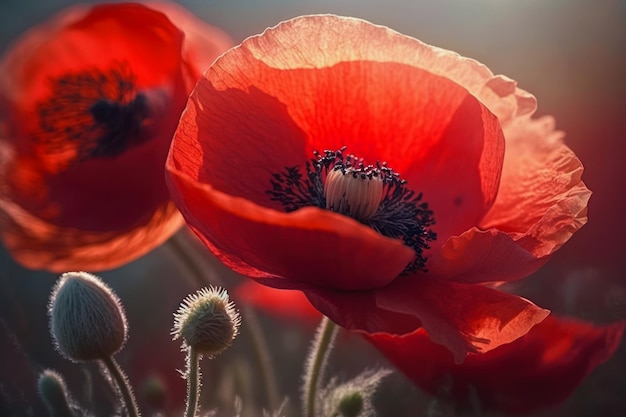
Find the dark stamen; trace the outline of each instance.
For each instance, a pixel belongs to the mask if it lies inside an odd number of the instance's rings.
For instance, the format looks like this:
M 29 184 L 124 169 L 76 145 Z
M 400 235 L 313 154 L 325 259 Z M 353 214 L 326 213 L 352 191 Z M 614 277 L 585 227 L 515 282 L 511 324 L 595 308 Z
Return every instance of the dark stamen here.
M 327 208 L 327 203 L 324 191 L 327 176 L 329 172 L 339 170 L 345 175 L 350 175 L 355 179 L 363 180 L 377 178 L 383 181 L 383 196 L 375 213 L 367 218 L 354 218 L 385 236 L 402 239 L 405 244 L 414 249 L 416 257 L 406 268 L 404 272 L 427 271 L 425 267 L 427 260 L 423 252 L 430 248 L 429 242 L 436 240 L 436 233 L 429 228 L 435 224 L 433 213 L 426 202 L 422 202 L 422 196 L 407 188 L 406 182 L 384 162 L 373 165 L 365 165 L 362 159 L 350 154 L 344 156 L 346 146 L 336 151 L 326 150 L 322 153 L 314 151 L 314 158 L 306 162 L 307 176 L 303 175 L 298 167 L 287 167 L 283 173 L 273 173 L 271 180 L 272 189 L 267 191 L 272 201 L 278 201 L 288 213 L 307 206 Z M 330 209 L 345 215 L 351 215 L 349 203 L 344 200 L 340 210 Z
M 146 96 L 137 92 L 135 86 L 136 78 L 126 63 L 114 63 L 109 69 L 92 69 L 79 72 L 66 74 L 57 78 L 50 79 L 50 98 L 38 104 L 37 109 L 41 131 L 36 138 L 50 153 L 62 152 L 70 148 L 75 148 L 79 160 L 95 157 L 115 157 L 123 153 L 129 147 L 143 142 L 150 137 L 142 129 L 145 120 L 152 116 Z
M 97 139 L 97 145 L 89 154 L 94 157 L 112 157 L 117 156 L 125 151 L 129 144 L 141 142 L 143 139 L 141 134 L 142 122 L 150 116 L 150 110 L 145 95 L 141 94 L 137 94 L 133 101 L 125 105 L 104 99 L 98 101 L 91 106 L 89 110 L 96 124 L 102 127 L 104 134 Z

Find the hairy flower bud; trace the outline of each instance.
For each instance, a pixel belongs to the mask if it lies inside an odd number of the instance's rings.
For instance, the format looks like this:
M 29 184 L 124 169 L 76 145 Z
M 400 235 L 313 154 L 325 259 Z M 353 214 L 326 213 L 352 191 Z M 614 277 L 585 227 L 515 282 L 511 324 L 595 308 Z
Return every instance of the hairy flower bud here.
M 50 328 L 57 347 L 63 356 L 73 361 L 83 361 L 100 360 L 110 357 L 122 347 L 126 339 L 127 331 L 127 324 L 123 309 L 118 298 L 107 285 L 102 282 L 98 277 L 84 272 L 68 272 L 61 276 L 51 295 L 49 306 Z
M 341 416 L 346 417 L 358 417 L 363 410 L 364 406 L 364 402 L 363 395 L 358 391 L 353 391 L 345 393 L 338 403 L 337 409 Z
M 65 383 L 60 374 L 52 370 L 44 370 L 40 375 L 38 381 L 38 390 L 41 397 L 47 406 L 51 417 L 71 417 L 74 415 Z
M 376 414 L 372 402 L 372 398 L 381 380 L 391 372 L 382 368 L 381 370 L 367 370 L 351 380 L 342 384 L 338 384 L 336 379 L 332 379 L 320 395 L 323 411 L 322 415 L 328 415 L 344 417 L 374 417 Z
M 174 315 L 175 321 L 172 333 L 176 341 L 179 337 L 183 339 L 183 347 L 189 347 L 194 349 L 201 355 L 213 356 L 221 352 L 229 346 L 237 334 L 241 319 L 233 304 L 229 299 L 228 294 L 224 289 L 212 287 L 201 289 L 194 294 L 186 297 L 181 304 L 178 310 Z

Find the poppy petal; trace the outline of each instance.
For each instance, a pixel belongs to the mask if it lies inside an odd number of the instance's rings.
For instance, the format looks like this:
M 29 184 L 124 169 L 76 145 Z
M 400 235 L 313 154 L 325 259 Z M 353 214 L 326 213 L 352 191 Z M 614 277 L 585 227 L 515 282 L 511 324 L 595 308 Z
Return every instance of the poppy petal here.
M 454 236 L 448 239 L 439 252 L 433 254 L 429 260 L 429 270 L 433 276 L 457 282 L 474 283 L 493 281 L 505 281 L 519 278 L 530 274 L 535 271 L 547 261 L 548 257 L 538 257 L 527 250 L 508 233 L 495 229 L 481 230 L 474 227 L 459 236 Z
M 468 353 L 487 352 L 522 336 L 549 314 L 548 310 L 540 308 L 523 298 L 478 285 L 465 284 L 427 278 L 428 277 L 416 275 L 402 277 L 394 281 L 392 285 L 377 292 L 376 299 L 378 306 L 384 309 L 417 317 L 435 342 L 442 344 L 451 350 L 457 363 L 461 363 Z
M 319 321 L 322 313 L 344 328 L 368 332 L 389 331 L 395 333 L 404 334 L 420 326 L 419 321 L 414 317 L 382 309 L 376 305 L 375 293 L 371 291 L 347 292 L 321 289 L 310 286 L 295 286 L 283 279 L 260 278 L 240 286 L 237 292 L 244 301 L 277 315 L 288 315 L 308 321 L 313 320 Z
M 533 113 L 536 108 L 536 100 L 532 95 L 518 88 L 516 82 L 502 75 L 494 75 L 485 65 L 451 51 L 432 46 L 383 26 L 375 25 L 361 19 L 331 15 L 315 15 L 295 18 L 282 23 L 276 27 L 266 30 L 262 36 L 253 37 L 246 47 L 249 52 L 249 58 L 261 61 L 272 68 L 285 70 L 306 67 L 313 68 L 332 67 L 338 63 L 356 61 L 395 62 L 423 69 L 433 74 L 447 78 L 462 86 L 483 103 L 505 124 L 517 117 Z
M 420 320 L 413 315 L 380 307 L 377 302 L 377 297 L 375 291 L 355 291 L 345 292 L 334 290 L 314 290 L 308 289 L 303 291 L 308 299 L 317 309 L 334 322 L 346 329 L 370 333 L 385 332 L 396 334 L 406 334 L 421 326 Z
M 504 137 L 497 119 L 469 95 L 456 112 L 439 141 L 432 144 L 433 148 L 428 150 L 427 157 L 421 160 L 416 158 L 404 176 L 410 181 L 419 184 L 416 188 L 423 193 L 425 199 L 434 213 L 436 223 L 433 228 L 437 233 L 438 239 L 431 244 L 433 254 L 451 237 L 459 234 L 478 223 L 494 202 L 500 182 L 500 175 L 504 153 Z M 423 149 L 428 147 L 420 144 Z
M 248 280 L 236 286 L 233 296 L 234 300 L 239 300 L 244 303 L 271 314 L 279 318 L 288 318 L 313 323 L 319 322 L 322 316 L 318 310 L 314 308 L 306 297 L 301 291 L 293 290 L 282 290 L 259 284 L 252 280 Z
M 581 179 L 583 167 L 579 159 L 563 142 L 563 133 L 554 130 L 554 119 L 548 116 L 538 119 L 521 119 L 507 127 L 505 134 L 507 138 L 507 150 L 503 170 L 503 177 L 496 201 L 481 223 L 481 229 L 495 228 L 507 232 L 517 241 L 519 245 L 537 257 L 548 256 L 559 248 L 581 227 L 587 222 L 587 203 L 591 194 Z
M 93 67 L 102 68 L 109 66 L 113 58 L 131 63 L 133 71 L 141 75 L 137 80 L 137 89 L 171 82 L 169 78 L 179 70 L 180 56 L 184 35 L 164 14 L 138 4 L 100 5 L 95 6 L 79 5 L 63 11 L 48 22 L 32 28 L 19 39 L 3 58 L 1 68 L 2 73 L 11 74 L 1 81 L 3 95 L 10 98 L 14 106 L 20 106 L 20 111 L 28 111 L 37 102 L 49 94 L 49 80 L 73 71 L 84 70 L 86 64 Z M 141 21 L 141 25 L 131 23 Z M 158 50 L 153 49 L 158 44 Z
M 610 358 L 619 345 L 626 325 L 622 322 L 598 327 L 585 322 L 549 316 L 520 339 L 483 354 L 470 354 L 462 364 L 455 364 L 453 357 L 447 349 L 431 340 L 423 328 L 402 337 L 385 334 L 369 335 L 365 337 L 417 385 L 436 396 L 444 388 L 451 397 L 462 403 L 471 403 L 473 395 L 478 397 L 481 408 L 512 412 L 528 412 L 557 403 L 570 395 L 586 376 L 598 366 Z
M 182 51 L 183 59 L 186 71 L 186 83 L 190 91 L 195 85 L 200 77 L 219 55 L 228 49 L 233 45 L 233 41 L 228 34 L 216 27 L 210 25 L 177 3 L 165 1 L 150 1 L 143 4 L 153 9 L 158 10 L 164 13 L 172 23 L 184 31 L 185 37 Z
M 553 118 L 546 117 L 536 120 L 525 118 L 512 123 L 506 128 L 507 146 L 503 175 L 496 202 L 480 223 L 480 228 L 472 228 L 461 235 L 450 238 L 438 253 L 434 253 L 429 260 L 429 269 L 434 275 L 459 282 L 480 282 L 513 280 L 529 275 L 545 263 L 550 255 L 566 242 L 587 220 L 587 203 L 591 193 L 581 179 L 583 167 L 572 151 L 562 141 L 562 133 L 554 131 Z
M 244 199 L 228 195 L 179 173 L 170 167 L 168 179 L 172 186 L 172 194 L 188 224 L 204 243 L 210 246 L 217 257 L 234 271 L 253 277 L 286 277 L 291 283 L 349 290 L 374 288 L 386 285 L 399 274 L 413 257 L 413 251 L 398 240 L 387 238 L 349 218 L 329 211 L 311 207 L 302 209 L 292 213 L 284 213 L 262 207 Z M 194 210 L 192 216 L 190 207 L 201 207 L 202 211 Z M 168 164 L 176 163 L 170 158 Z
M 147 253 L 155 247 L 161 244 L 178 230 L 184 223 L 175 205 L 171 203 L 161 206 L 145 224 L 139 225 L 123 233 L 117 231 L 105 232 L 88 232 L 83 230 L 61 227 L 45 222 L 29 213 L 16 204 L 0 199 L 0 220 L 2 224 L 2 238 L 5 245 L 11 252 L 12 256 L 22 264 L 33 269 L 43 269 L 56 272 L 66 271 L 70 265 L 78 265 L 87 266 L 94 271 L 110 269 L 129 262 Z

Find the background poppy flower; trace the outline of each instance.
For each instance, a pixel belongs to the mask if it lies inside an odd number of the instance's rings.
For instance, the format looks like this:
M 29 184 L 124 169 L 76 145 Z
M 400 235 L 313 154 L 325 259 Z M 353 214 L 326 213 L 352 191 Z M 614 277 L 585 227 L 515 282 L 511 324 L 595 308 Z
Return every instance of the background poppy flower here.
M 469 406 L 477 398 L 479 407 L 509 412 L 527 412 L 558 403 L 572 393 L 584 378 L 599 365 L 608 360 L 619 346 L 625 327 L 624 322 L 598 327 L 585 322 L 556 317 L 551 315 L 516 341 L 480 355 L 470 354 L 462 364 L 455 364 L 452 354 L 441 345 L 432 342 L 424 330 L 420 329 L 408 335 L 396 336 L 386 334 L 368 335 L 364 336 L 416 384 L 433 395 L 446 395 L 461 406 Z
M 314 325 L 318 324 L 322 317 L 321 313 L 313 307 L 304 294 L 298 291 L 285 291 L 259 284 L 252 280 L 248 280 L 237 285 L 232 296 L 240 302 L 269 313 L 276 317 L 308 323 Z
M 459 362 L 469 352 L 484 352 L 519 338 L 549 313 L 520 297 L 497 291 L 484 283 L 517 279 L 534 271 L 586 221 L 586 205 L 590 193 L 581 181 L 582 165 L 564 143 L 551 118 L 530 119 L 536 104 L 534 98 L 505 76 L 497 76 L 475 61 L 357 19 L 322 15 L 296 18 L 249 39 L 220 57 L 197 84 L 176 132 L 167 163 L 167 177 L 173 197 L 191 228 L 226 265 L 269 286 L 303 291 L 316 308 L 343 327 L 365 331 L 404 334 L 423 326 L 433 340 L 449 347 Z M 376 232 L 370 220 L 326 209 L 326 180 L 322 166 L 347 163 L 343 151 L 310 159 L 314 151 L 344 149 L 360 158 L 374 170 L 389 167 L 402 175 L 385 185 L 381 216 L 411 232 L 407 235 Z M 397 189 L 400 197 L 384 200 Z M 346 205 L 362 207 L 356 198 Z M 412 239 L 416 234 L 424 238 L 416 244 Z
M 124 3 L 72 7 L 25 33 L 5 52 L 0 64 L 0 105 L 3 127 L 0 131 L 0 225 L 4 244 L 17 260 L 28 267 L 60 271 L 80 269 L 95 270 L 113 268 L 142 255 L 169 237 L 183 223 L 163 181 L 165 159 L 172 135 L 188 94 L 199 76 L 219 54 L 230 46 L 229 38 L 173 3 L 161 2 L 150 6 Z

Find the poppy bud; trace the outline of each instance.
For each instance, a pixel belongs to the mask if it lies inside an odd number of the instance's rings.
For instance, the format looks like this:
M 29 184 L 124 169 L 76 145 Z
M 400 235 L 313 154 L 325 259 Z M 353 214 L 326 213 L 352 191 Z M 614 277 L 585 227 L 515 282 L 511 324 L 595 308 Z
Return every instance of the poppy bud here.
M 57 348 L 63 356 L 73 361 L 84 361 L 99 360 L 109 358 L 123 346 L 127 333 L 127 325 L 125 315 L 119 299 L 98 277 L 84 272 L 70 272 L 62 275 L 52 293 L 49 305 L 50 329 Z
M 64 381 L 60 374 L 52 370 L 44 370 L 41 374 L 38 381 L 38 390 L 41 397 L 45 402 L 52 417 L 71 417 L 75 414 L 72 413 L 66 386 Z
M 321 393 L 320 397 L 323 404 L 323 415 L 330 415 L 344 417 L 372 417 L 376 415 L 372 402 L 372 398 L 381 380 L 391 372 L 382 368 L 381 370 L 368 370 L 351 380 L 340 385 L 337 385 L 337 379 L 332 379 L 325 389 Z
M 364 402 L 363 395 L 357 391 L 347 392 L 339 401 L 337 409 L 342 417 L 356 417 L 360 415 L 362 411 L 364 406 Z
M 175 321 L 172 333 L 176 341 L 180 336 L 183 340 L 183 347 L 193 348 L 199 354 L 211 357 L 221 352 L 229 346 L 237 334 L 241 319 L 233 304 L 229 299 L 228 294 L 224 289 L 210 287 L 201 289 L 194 294 L 186 297 L 181 304 L 178 310 L 174 315 Z
M 166 385 L 162 378 L 156 375 L 152 375 L 143 381 L 141 388 L 143 398 L 146 404 L 158 409 L 164 408 L 167 401 L 167 394 L 168 394 Z

